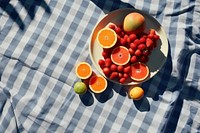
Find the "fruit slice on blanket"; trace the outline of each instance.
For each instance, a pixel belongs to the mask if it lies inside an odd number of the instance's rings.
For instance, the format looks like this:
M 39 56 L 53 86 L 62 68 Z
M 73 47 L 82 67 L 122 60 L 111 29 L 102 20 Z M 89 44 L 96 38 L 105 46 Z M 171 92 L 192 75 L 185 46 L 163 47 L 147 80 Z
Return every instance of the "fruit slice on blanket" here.
M 86 62 L 83 62 L 79 63 L 76 67 L 76 75 L 81 79 L 88 79 L 92 74 L 92 69 L 90 65 L 91 64 L 89 64 Z
M 95 75 L 91 77 L 89 81 L 89 87 L 92 92 L 97 93 L 102 93 L 107 87 L 107 81 L 103 76 L 99 75 Z

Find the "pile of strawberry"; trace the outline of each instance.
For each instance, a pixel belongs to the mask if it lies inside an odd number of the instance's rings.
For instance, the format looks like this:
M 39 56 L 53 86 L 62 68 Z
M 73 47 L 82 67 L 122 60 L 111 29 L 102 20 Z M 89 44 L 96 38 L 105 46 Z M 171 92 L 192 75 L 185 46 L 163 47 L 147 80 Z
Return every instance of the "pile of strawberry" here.
M 160 37 L 156 33 L 154 29 L 150 29 L 148 33 L 130 34 L 126 34 L 122 26 L 117 26 L 113 24 L 111 24 L 107 26 L 112 29 L 116 32 L 117 36 L 117 42 L 114 47 L 107 49 L 103 49 L 102 55 L 104 59 L 99 59 L 98 63 L 100 66 L 104 74 L 108 77 L 113 80 L 115 80 L 122 84 L 126 81 L 126 79 L 130 77 L 129 74 L 131 69 L 131 65 L 134 63 L 138 62 L 147 63 L 149 59 L 149 56 L 154 48 L 157 47 L 157 41 L 158 41 Z M 131 56 L 130 61 L 125 65 L 116 65 L 111 59 L 111 53 L 114 48 L 118 47 L 119 46 L 123 46 L 127 48 Z

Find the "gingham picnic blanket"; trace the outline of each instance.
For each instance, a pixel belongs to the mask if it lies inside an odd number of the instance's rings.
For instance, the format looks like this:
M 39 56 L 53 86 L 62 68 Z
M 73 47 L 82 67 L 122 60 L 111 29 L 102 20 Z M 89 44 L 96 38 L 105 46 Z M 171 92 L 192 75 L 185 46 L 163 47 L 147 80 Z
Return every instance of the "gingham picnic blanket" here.
M 109 0 L 107 1 L 99 0 L 2 0 L 0 2 L 0 133 L 23 132 L 37 133 L 52 132 L 60 133 L 64 132 L 68 133 L 73 132 L 96 133 L 100 132 L 105 133 L 148 132 L 152 133 L 161 132 L 171 133 L 172 132 L 200 132 L 200 42 L 200 0 L 166 0 L 158 1 L 136 0 Z M 145 91 L 145 95 L 143 99 L 139 101 L 134 101 L 128 98 L 123 86 L 109 82 L 109 86 L 105 93 L 98 95 L 89 92 L 82 96 L 77 95 L 73 90 L 74 83 L 80 80 L 76 75 L 74 71 L 74 66 L 79 62 L 85 61 L 91 64 L 94 70 L 89 54 L 89 50 L 90 36 L 95 25 L 103 16 L 111 11 L 127 7 L 142 10 L 153 16 L 163 27 L 167 35 L 169 44 L 169 51 L 165 65 L 161 69 L 156 76 L 141 85 Z

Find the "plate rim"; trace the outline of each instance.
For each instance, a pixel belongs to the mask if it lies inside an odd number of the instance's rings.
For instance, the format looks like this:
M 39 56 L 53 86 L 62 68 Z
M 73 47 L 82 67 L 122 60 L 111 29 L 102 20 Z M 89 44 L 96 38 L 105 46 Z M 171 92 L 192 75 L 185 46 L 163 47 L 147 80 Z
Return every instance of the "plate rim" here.
M 95 67 L 95 68 L 98 72 L 100 74 L 108 80 L 112 82 L 116 83 L 120 85 L 137 85 L 145 82 L 152 78 L 156 75 L 157 75 L 157 74 L 164 65 L 166 62 L 169 50 L 169 45 L 167 35 L 164 29 L 160 23 L 155 19 L 157 18 L 155 18 L 148 13 L 142 10 L 137 9 L 133 8 L 123 8 L 121 9 L 117 9 L 110 12 L 99 18 L 99 19 L 95 25 L 91 33 L 89 41 L 89 50 L 90 58 L 92 62 Z M 168 44 L 166 44 L 166 49 L 167 47 L 165 54 L 164 52 L 165 59 L 160 66 L 153 76 L 148 76 L 150 77 L 140 82 L 135 81 L 127 83 L 124 83 L 122 84 L 114 80 L 109 79 L 108 77 L 103 74 L 103 72 L 98 70 L 98 66 L 99 67 L 97 62 L 95 62 L 92 56 L 92 44 L 93 40 L 94 32 L 98 26 L 100 22 L 101 22 L 110 14 L 115 14 L 123 11 L 138 12 L 144 14 L 152 19 L 159 25 L 159 29 L 161 30 L 165 40 L 163 41 Z M 95 42 L 95 39 L 94 40 Z

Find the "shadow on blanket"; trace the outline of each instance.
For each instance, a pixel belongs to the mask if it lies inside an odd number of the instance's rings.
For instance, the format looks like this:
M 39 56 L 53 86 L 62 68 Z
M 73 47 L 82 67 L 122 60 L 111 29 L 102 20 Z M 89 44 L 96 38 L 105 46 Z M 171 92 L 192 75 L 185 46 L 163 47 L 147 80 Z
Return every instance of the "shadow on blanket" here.
M 37 6 L 40 6 L 45 9 L 45 10 L 49 15 L 51 12 L 50 8 L 44 0 L 28 0 L 30 1 L 23 0 L 19 0 L 20 3 L 26 10 L 32 21 L 34 19 Z M 20 15 L 12 4 L 10 4 L 10 0 L 2 0 L 4 1 L 0 1 L 0 6 L 3 10 L 4 11 L 6 12 L 15 23 L 17 23 L 17 24 L 21 30 L 24 30 L 25 26 L 25 25 L 21 18 L 20 19 Z

